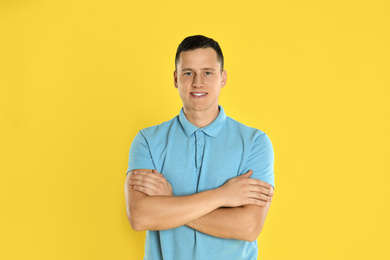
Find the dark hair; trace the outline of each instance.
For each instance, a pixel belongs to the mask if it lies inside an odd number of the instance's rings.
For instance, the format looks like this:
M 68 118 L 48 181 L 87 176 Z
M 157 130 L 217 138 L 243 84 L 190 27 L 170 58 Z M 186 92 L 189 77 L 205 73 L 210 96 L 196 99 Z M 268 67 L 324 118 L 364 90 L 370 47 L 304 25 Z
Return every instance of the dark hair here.
M 202 35 L 193 35 L 195 36 L 190 36 L 186 38 L 182 41 L 178 47 L 175 58 L 175 69 L 177 69 L 177 65 L 180 57 L 180 53 L 186 51 L 193 50 L 201 48 L 206 48 L 210 47 L 214 49 L 215 50 L 217 54 L 217 58 L 219 59 L 221 67 L 221 71 L 223 70 L 224 62 L 223 54 L 219 45 L 216 41 L 211 38 L 206 37 Z

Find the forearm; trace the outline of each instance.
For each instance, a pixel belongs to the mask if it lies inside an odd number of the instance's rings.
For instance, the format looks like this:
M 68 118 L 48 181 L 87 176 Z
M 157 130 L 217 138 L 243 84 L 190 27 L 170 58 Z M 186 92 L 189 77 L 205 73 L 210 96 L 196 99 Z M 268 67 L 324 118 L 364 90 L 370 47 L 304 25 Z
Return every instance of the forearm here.
M 201 217 L 222 206 L 217 190 L 211 190 L 187 196 L 178 197 L 162 196 L 142 196 L 139 192 L 132 190 L 130 188 L 125 191 L 128 197 L 141 196 L 136 199 L 127 199 L 128 216 L 131 224 L 134 230 L 160 230 L 169 229 L 184 225 L 189 222 Z
M 258 180 L 249 178 L 252 173 L 251 171 L 238 177 L 232 178 L 219 188 L 187 196 L 173 198 L 170 185 L 162 175 L 151 170 L 140 169 L 128 174 L 125 187 L 127 212 L 130 223 L 134 230 L 158 230 L 169 229 L 188 224 L 187 225 L 204 233 L 224 238 L 229 238 L 247 240 L 255 239 L 259 233 L 263 222 L 260 217 L 265 218 L 268 209 L 267 204 L 271 197 L 268 184 Z
M 253 241 L 257 238 L 261 231 L 270 205 L 268 202 L 266 207 L 262 207 L 254 205 L 249 205 L 231 208 L 219 208 L 187 224 L 186 225 L 203 233 L 222 238 L 244 240 L 249 241 Z

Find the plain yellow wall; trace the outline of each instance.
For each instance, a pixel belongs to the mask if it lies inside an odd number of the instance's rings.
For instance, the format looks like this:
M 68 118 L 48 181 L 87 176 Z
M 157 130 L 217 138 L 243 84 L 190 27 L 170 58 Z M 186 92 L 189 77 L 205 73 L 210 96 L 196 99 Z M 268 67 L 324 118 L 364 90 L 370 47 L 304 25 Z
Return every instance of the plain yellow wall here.
M 169 120 L 180 112 L 181 102 L 173 83 L 174 56 L 177 46 L 185 36 L 203 34 L 217 40 L 223 49 L 229 82 L 221 93 L 220 101 L 229 116 L 243 123 L 260 129 L 268 134 L 274 144 L 276 187 L 275 196 L 264 229 L 259 238 L 259 259 L 390 259 L 389 160 L 390 43 L 389 39 L 390 5 L 388 0 L 354 1 L 280 1 L 173 1 L 92 1 L 2 0 L 0 4 L 0 229 L 0 259 L 142 259 L 145 233 L 132 231 L 126 216 L 123 190 L 129 149 L 132 139 L 140 129 Z

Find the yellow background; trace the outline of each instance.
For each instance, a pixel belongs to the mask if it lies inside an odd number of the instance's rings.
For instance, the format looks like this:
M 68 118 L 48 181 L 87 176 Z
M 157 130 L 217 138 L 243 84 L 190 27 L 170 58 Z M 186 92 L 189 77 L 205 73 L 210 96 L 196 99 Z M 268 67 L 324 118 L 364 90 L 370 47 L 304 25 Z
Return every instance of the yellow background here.
M 229 82 L 221 94 L 220 102 L 229 116 L 243 123 L 264 130 L 272 140 L 275 152 L 276 193 L 264 229 L 259 238 L 259 259 L 390 259 L 389 160 L 390 40 L 390 5 L 388 0 L 356 1 L 254 1 L 128 1 L 1 0 L 0 5 L 0 203 L 0 259 L 142 259 L 145 233 L 132 231 L 126 216 L 123 190 L 129 149 L 132 139 L 140 129 L 169 120 L 180 112 L 181 102 L 173 83 L 174 55 L 178 44 L 187 35 L 202 34 L 214 38 L 222 45 Z

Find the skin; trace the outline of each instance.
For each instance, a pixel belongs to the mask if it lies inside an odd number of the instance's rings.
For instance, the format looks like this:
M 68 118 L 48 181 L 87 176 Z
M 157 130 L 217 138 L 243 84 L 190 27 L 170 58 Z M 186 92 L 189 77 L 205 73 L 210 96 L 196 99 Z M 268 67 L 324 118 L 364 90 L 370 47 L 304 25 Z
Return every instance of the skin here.
M 222 238 L 239 239 L 249 241 L 254 241 L 260 233 L 265 221 L 273 195 L 273 187 L 269 184 L 254 178 L 250 178 L 252 171 L 229 180 L 219 188 L 187 196 L 176 197 L 172 195 L 172 187 L 162 174 L 152 169 L 138 169 L 128 173 L 125 184 L 126 208 L 129 221 L 134 230 L 160 230 L 169 229 L 185 225 L 204 233 Z M 221 88 L 225 87 L 227 75 L 226 71 L 221 69 L 216 52 L 211 48 L 205 48 L 186 51 L 181 53 L 174 76 L 174 83 L 183 102 L 183 109 L 187 119 L 196 126 L 203 127 L 211 123 L 218 115 L 218 99 Z M 195 94 L 205 94 L 199 97 Z
M 137 231 L 144 230 L 162 230 L 174 228 L 185 225 L 207 234 L 223 238 L 238 239 L 249 241 L 254 241 L 261 231 L 273 194 L 272 186 L 257 179 L 249 178 L 252 171 L 238 177 L 232 178 L 219 188 L 190 195 L 178 197 L 172 196 L 172 190 L 165 178 L 154 170 L 143 169 L 128 172 L 125 185 L 127 213 L 132 228 Z
M 210 48 L 204 48 L 182 52 L 177 65 L 177 69 L 174 73 L 174 84 L 178 91 L 183 103 L 183 109 L 186 116 L 189 121 L 196 126 L 203 127 L 212 122 L 218 115 L 218 98 L 221 90 L 226 84 L 227 74 L 225 70 L 221 71 L 220 64 L 214 49 Z M 204 96 L 200 97 L 193 96 L 193 93 L 206 93 Z

